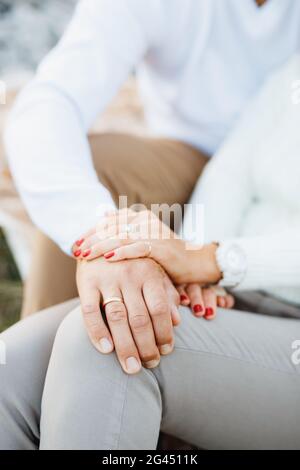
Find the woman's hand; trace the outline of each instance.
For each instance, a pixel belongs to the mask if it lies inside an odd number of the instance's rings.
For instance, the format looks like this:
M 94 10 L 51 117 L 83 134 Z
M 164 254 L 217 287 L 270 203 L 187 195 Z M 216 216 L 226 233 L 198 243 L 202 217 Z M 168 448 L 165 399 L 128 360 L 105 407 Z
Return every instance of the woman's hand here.
M 181 305 L 190 307 L 194 315 L 198 318 L 204 317 L 207 320 L 212 320 L 216 317 L 217 311 L 217 307 L 228 309 L 234 308 L 234 297 L 226 292 L 225 289 L 218 287 L 213 287 L 203 288 L 198 284 L 185 285 L 177 286 L 177 290 L 180 296 L 180 301 Z
M 221 278 L 221 274 L 218 268 L 215 257 L 216 245 L 206 245 L 201 248 L 193 247 L 182 240 L 166 225 L 160 221 L 158 217 L 150 211 L 145 211 L 137 213 L 126 209 L 108 215 L 96 228 L 87 234 L 73 246 L 73 253 L 75 258 L 89 260 L 104 256 L 107 261 L 112 262 L 137 258 L 152 258 L 162 266 L 175 284 L 199 283 L 204 285 L 217 283 Z

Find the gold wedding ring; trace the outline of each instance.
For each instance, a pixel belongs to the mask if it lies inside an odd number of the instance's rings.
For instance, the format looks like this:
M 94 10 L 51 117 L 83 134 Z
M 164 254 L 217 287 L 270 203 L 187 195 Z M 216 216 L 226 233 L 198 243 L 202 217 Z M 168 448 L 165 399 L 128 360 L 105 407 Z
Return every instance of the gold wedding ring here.
M 102 307 L 105 308 L 109 303 L 116 302 L 124 304 L 123 299 L 122 299 L 119 297 L 111 297 L 107 299 L 103 302 Z

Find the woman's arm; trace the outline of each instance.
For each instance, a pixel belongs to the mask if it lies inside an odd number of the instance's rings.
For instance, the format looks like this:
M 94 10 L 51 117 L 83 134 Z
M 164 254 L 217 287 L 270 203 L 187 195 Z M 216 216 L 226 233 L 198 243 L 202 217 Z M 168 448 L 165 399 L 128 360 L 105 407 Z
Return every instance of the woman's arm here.
M 225 242 L 224 245 L 234 244 L 241 247 L 246 257 L 247 263 L 247 267 L 244 278 L 237 287 L 238 290 L 242 290 L 265 289 L 273 287 L 296 287 L 300 288 L 300 229 L 294 229 L 285 231 L 279 234 L 248 238 L 240 238 Z
M 161 0 L 81 0 L 69 27 L 58 45 L 41 64 L 35 78 L 20 95 L 9 120 L 5 136 L 6 147 L 12 171 L 18 188 L 31 217 L 36 224 L 68 253 L 73 241 L 83 232 L 94 226 L 104 210 L 104 206 L 113 204 L 110 194 L 99 182 L 94 169 L 87 138 L 87 132 L 99 112 L 103 111 L 133 68 L 150 48 L 156 47 L 162 36 Z

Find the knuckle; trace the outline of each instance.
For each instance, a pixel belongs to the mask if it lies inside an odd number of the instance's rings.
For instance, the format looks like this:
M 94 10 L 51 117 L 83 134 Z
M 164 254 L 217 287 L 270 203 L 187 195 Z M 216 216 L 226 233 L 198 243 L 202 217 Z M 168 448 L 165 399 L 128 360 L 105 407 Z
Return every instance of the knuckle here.
M 162 316 L 167 315 L 170 313 L 170 309 L 168 303 L 162 300 L 154 304 L 151 310 L 151 315 L 156 317 L 158 316 Z
M 145 315 L 139 314 L 141 315 L 133 315 L 130 319 L 130 324 L 133 329 L 137 331 L 147 329 L 150 325 L 150 318 Z
M 109 309 L 108 309 L 106 313 L 108 321 L 112 323 L 123 323 L 125 322 L 127 318 L 127 314 L 125 308 L 121 307 L 123 306 L 118 304 L 115 305 L 111 304 Z
M 98 314 L 100 309 L 99 305 L 95 304 L 83 304 L 82 307 L 82 311 L 84 315 L 88 316 L 92 315 L 96 315 Z

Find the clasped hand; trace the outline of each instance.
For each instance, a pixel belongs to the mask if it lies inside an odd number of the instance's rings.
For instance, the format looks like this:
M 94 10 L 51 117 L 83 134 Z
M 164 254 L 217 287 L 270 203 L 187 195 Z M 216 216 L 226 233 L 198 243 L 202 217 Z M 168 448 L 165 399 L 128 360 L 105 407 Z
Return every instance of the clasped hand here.
M 211 320 L 215 319 L 217 307 L 232 308 L 234 301 L 232 296 L 217 288 L 207 286 L 217 282 L 220 276 L 215 260 L 215 246 L 208 245 L 198 250 L 191 249 L 150 211 L 136 212 L 127 209 L 110 213 L 96 226 L 73 245 L 73 255 L 78 260 L 77 281 L 84 319 L 91 341 L 100 352 L 107 354 L 115 350 L 123 370 L 127 373 L 132 374 L 138 373 L 142 366 L 153 368 L 159 364 L 161 355 L 170 354 L 174 347 L 174 336 L 173 327 L 180 323 L 178 304 L 190 306 L 195 316 Z M 110 298 L 121 299 L 105 305 L 105 317 L 100 309 L 101 303 Z

